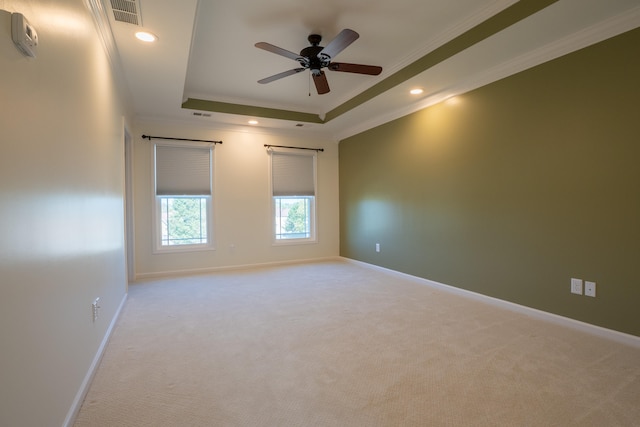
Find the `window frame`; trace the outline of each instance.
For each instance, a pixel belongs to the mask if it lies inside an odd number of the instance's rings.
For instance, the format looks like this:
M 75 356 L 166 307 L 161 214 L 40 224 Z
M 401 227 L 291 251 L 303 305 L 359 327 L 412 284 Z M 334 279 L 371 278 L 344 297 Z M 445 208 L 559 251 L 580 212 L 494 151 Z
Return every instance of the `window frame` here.
M 151 186 L 153 200 L 152 217 L 152 253 L 157 254 L 188 252 L 195 252 L 215 250 L 214 229 L 214 214 L 213 210 L 214 204 L 214 164 L 215 144 L 192 142 L 162 142 L 154 142 L 151 152 L 152 161 L 151 174 L 152 175 Z M 184 148 L 209 148 L 209 163 L 210 193 L 206 195 L 158 195 L 156 187 L 156 146 L 162 146 Z M 166 245 L 162 245 L 162 210 L 161 201 L 166 198 L 197 198 L 206 200 L 206 221 L 207 243 L 190 244 Z
M 315 196 L 308 196 L 272 196 L 273 214 L 273 227 L 274 225 L 273 234 L 274 232 L 273 239 L 278 244 L 284 244 L 289 241 L 293 241 L 297 243 L 308 242 L 314 242 L 315 214 Z M 309 237 L 277 237 L 283 235 L 283 233 L 278 233 L 277 225 L 278 201 L 287 200 L 291 200 L 289 199 L 308 200 L 309 208 L 309 215 L 308 220 L 309 232 L 308 230 Z M 280 231 L 282 228 L 281 224 Z
M 269 159 L 269 191 L 271 208 L 270 211 L 271 222 L 270 223 L 271 231 L 270 231 L 272 246 L 283 246 L 309 244 L 314 244 L 318 243 L 317 222 L 318 191 L 317 186 L 317 152 L 302 152 L 298 150 L 283 148 L 275 148 L 271 147 L 268 149 Z M 305 195 L 295 196 L 291 195 L 285 196 L 275 196 L 273 186 L 274 182 L 273 177 L 273 155 L 285 155 L 304 156 L 312 158 L 312 168 L 314 195 Z M 277 238 L 278 234 L 276 228 L 276 211 L 277 199 L 290 199 L 293 198 L 310 198 L 309 216 L 310 236 L 302 238 Z

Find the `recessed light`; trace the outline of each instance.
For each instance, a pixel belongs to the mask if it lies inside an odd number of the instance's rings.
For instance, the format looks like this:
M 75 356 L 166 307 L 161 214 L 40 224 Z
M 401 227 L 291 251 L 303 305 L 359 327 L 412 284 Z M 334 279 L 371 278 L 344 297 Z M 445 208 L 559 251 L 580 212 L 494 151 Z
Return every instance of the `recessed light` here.
M 251 125 L 257 125 L 259 122 L 256 120 L 250 120 L 247 122 Z
M 136 38 L 137 38 L 142 41 L 147 42 L 153 42 L 157 40 L 157 36 L 149 32 L 145 31 L 139 31 L 135 33 Z
M 424 92 L 423 89 L 419 88 L 413 88 L 415 89 L 411 89 L 410 92 L 413 95 L 418 95 L 423 93 Z

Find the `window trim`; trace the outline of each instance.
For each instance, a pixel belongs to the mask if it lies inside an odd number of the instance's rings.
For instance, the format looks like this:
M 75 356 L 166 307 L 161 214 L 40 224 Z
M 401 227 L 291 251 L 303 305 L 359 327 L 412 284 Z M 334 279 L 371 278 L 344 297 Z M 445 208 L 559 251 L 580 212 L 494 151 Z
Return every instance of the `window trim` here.
M 268 159 L 270 210 L 270 233 L 272 246 L 288 246 L 293 245 L 318 244 L 317 220 L 318 204 L 317 169 L 317 152 L 301 152 L 298 150 L 283 148 L 275 148 L 271 147 L 268 151 L 269 156 Z M 275 222 L 276 208 L 276 198 L 290 198 L 296 196 L 274 196 L 273 183 L 273 165 L 272 161 L 274 152 L 277 155 L 291 155 L 312 157 L 313 171 L 312 170 L 314 191 L 313 196 L 307 195 L 298 196 L 301 198 L 310 198 L 310 238 L 303 238 L 279 239 L 276 236 Z
M 151 151 L 151 192 L 153 200 L 151 209 L 152 213 L 152 254 L 160 254 L 190 252 L 198 252 L 215 250 L 214 219 L 214 185 L 215 181 L 214 176 L 214 165 L 215 145 L 207 143 L 191 142 L 178 142 L 154 142 Z M 156 195 L 156 171 L 155 146 L 166 146 L 186 148 L 209 148 L 210 152 L 210 160 L 209 171 L 211 182 L 211 193 L 207 195 Z M 206 198 L 207 220 L 207 243 L 201 244 L 169 245 L 162 245 L 162 230 L 161 199 L 166 197 L 202 198 Z
M 315 230 L 315 208 L 316 200 L 315 196 L 272 196 L 272 237 L 274 245 L 286 245 L 295 244 L 316 243 L 317 241 Z M 310 214 L 309 223 L 309 237 L 295 238 L 277 238 L 277 235 L 275 227 L 276 212 L 277 204 L 276 199 L 295 199 L 293 198 L 304 199 L 309 199 L 309 210 Z

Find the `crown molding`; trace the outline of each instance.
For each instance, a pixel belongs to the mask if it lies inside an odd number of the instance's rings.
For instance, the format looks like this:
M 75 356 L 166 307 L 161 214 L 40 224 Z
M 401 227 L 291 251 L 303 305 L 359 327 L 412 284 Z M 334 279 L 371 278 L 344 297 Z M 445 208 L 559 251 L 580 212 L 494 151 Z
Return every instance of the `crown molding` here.
M 120 59 L 116 44 L 114 39 L 106 10 L 101 0 L 85 0 L 85 3 L 93 18 L 97 32 L 102 44 L 112 66 L 113 67 L 121 67 Z
M 109 62 L 115 78 L 121 88 L 128 105 L 132 105 L 131 92 L 124 74 L 124 70 L 116 43 L 113 34 L 107 11 L 102 0 L 83 0 L 92 17 L 94 22 L 97 34 L 100 40 Z
M 432 38 L 426 43 L 403 57 L 396 63 L 389 67 L 385 67 L 383 73 L 378 81 L 390 76 L 419 60 L 434 50 L 442 46 L 506 9 L 516 3 L 519 0 L 498 0 L 461 20 L 448 28 L 443 32 Z M 357 86 L 351 91 L 340 97 L 337 102 L 326 110 L 323 115 L 345 103 L 359 94 L 375 85 L 377 81 L 369 83 L 364 83 Z
M 406 67 L 419 60 L 429 53 L 486 21 L 503 11 L 517 2 L 519 0 L 499 0 L 460 21 L 458 22 L 436 37 L 432 39 L 425 45 L 404 57 L 401 61 L 388 69 L 388 76 Z
M 276 136 L 299 137 L 304 136 L 305 140 L 313 139 L 311 140 L 337 143 L 339 141 L 331 139 L 320 127 L 315 129 L 303 128 L 299 129 L 295 128 L 287 129 L 264 126 L 256 126 L 225 123 L 220 121 L 203 119 L 201 120 L 196 120 L 189 118 L 177 118 L 173 116 L 168 117 L 148 116 L 136 116 L 134 121 L 136 128 L 144 127 L 150 124 L 183 126 L 184 127 L 195 128 L 203 130 L 240 133 L 244 134 L 248 133 L 262 135 Z
M 369 120 L 362 122 L 336 133 L 335 138 L 339 141 L 424 109 L 455 96 L 460 95 L 568 54 L 634 29 L 640 27 L 640 5 L 628 11 L 600 22 L 568 36 L 531 51 L 476 74 L 459 84 L 441 90 L 420 101 L 375 117 Z

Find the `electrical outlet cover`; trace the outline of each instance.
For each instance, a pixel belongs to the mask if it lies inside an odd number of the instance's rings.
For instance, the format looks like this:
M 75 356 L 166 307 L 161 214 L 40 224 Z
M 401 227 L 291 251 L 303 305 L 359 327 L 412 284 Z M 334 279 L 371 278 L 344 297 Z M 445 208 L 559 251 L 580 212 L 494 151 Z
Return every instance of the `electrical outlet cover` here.
M 596 284 L 595 282 L 585 281 L 584 286 L 585 284 L 584 292 L 585 290 L 584 294 L 587 296 L 594 297 L 596 296 Z
M 571 278 L 571 293 L 575 294 L 582 295 L 582 288 L 583 284 L 582 279 Z

